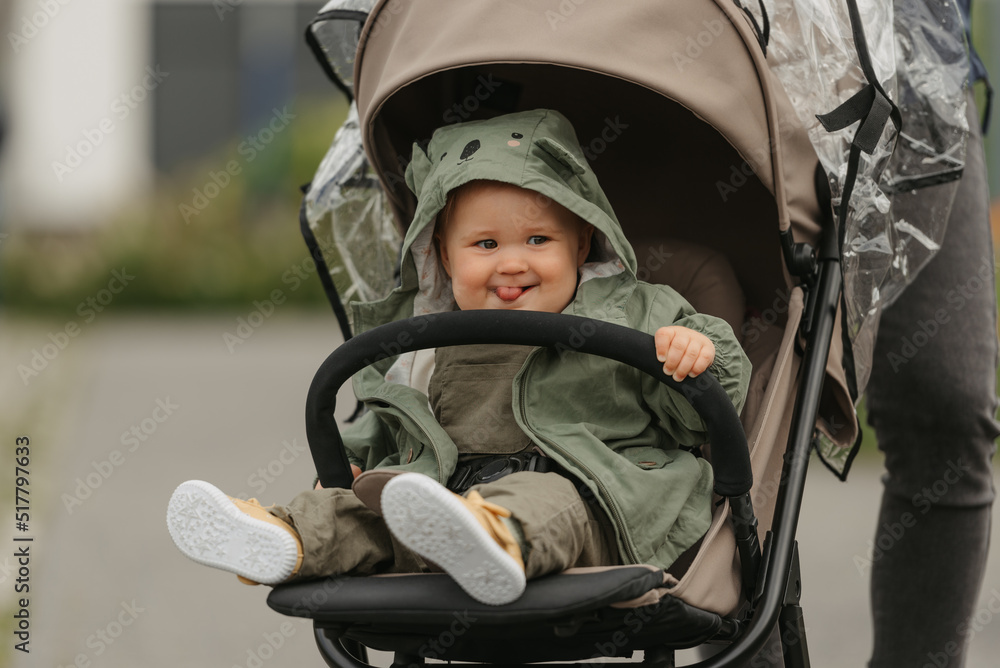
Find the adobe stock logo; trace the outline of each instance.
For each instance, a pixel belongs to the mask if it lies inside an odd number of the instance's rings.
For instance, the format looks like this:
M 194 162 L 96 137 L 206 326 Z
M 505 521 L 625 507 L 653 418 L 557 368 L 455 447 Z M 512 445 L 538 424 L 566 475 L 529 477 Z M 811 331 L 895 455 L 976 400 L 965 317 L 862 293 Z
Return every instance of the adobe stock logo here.
M 65 323 L 61 330 L 49 332 L 48 336 L 49 342 L 31 349 L 31 357 L 27 364 L 18 364 L 16 370 L 25 386 L 47 369 L 50 365 L 70 344 L 83 330 L 81 323 L 75 320 L 70 320 Z M 119 270 L 112 270 L 106 286 L 78 304 L 76 311 L 81 318 L 83 325 L 90 324 L 97 318 L 98 314 L 111 304 L 115 297 L 123 291 L 135 277 L 124 267 Z
M 168 397 L 156 399 L 153 410 L 121 434 L 120 443 L 129 449 L 125 451 L 117 449 L 111 451 L 103 458 L 91 461 L 89 470 L 75 478 L 75 487 L 61 495 L 61 500 L 70 516 L 125 464 L 129 453 L 134 453 L 144 446 L 163 424 L 174 415 L 181 406 L 175 403 Z
M 61 12 L 63 7 L 69 4 L 73 0 L 39 0 L 36 4 L 39 10 L 22 18 L 19 32 L 9 32 L 7 37 L 15 54 L 44 28 Z
M 719 18 L 701 21 L 701 27 L 705 28 L 694 35 L 688 35 L 684 45 L 683 51 L 674 51 L 673 56 L 673 61 L 678 70 L 682 72 L 687 66 L 691 65 L 704 54 L 723 33 L 729 23 L 725 15 L 720 13 Z
M 69 175 L 82 166 L 85 160 L 94 153 L 104 143 L 105 139 L 118 129 L 118 124 L 123 122 L 150 97 L 150 94 L 171 74 L 161 70 L 159 65 L 146 67 L 144 75 L 140 82 L 129 90 L 122 93 L 109 104 L 110 115 L 106 116 L 94 126 L 84 129 L 82 137 L 75 142 L 65 146 L 65 152 L 62 161 L 54 160 L 51 164 L 55 176 L 60 184 Z
M 281 109 L 273 108 L 271 117 L 267 123 L 256 132 L 245 137 L 237 147 L 237 152 L 244 160 L 232 159 L 226 162 L 223 169 L 210 171 L 202 186 L 193 188 L 190 203 L 182 202 L 177 208 L 186 225 L 201 214 L 234 180 L 238 176 L 242 173 L 245 166 L 253 162 L 291 123 L 296 118 L 296 114 L 289 112 L 287 106 Z

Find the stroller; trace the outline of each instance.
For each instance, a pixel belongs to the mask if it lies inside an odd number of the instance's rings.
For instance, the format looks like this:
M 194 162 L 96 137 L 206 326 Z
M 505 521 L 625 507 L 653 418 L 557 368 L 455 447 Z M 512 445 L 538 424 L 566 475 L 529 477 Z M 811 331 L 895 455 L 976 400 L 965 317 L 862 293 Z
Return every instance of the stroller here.
M 809 665 L 795 535 L 809 455 L 814 447 L 845 476 L 858 444 L 854 386 L 842 319 L 842 255 L 827 177 L 801 123 L 766 61 L 767 25 L 729 0 L 689 0 L 644 7 L 617 3 L 427 2 L 333 0 L 306 34 L 330 76 L 352 100 L 351 112 L 306 196 L 301 226 L 346 339 L 318 370 L 307 401 L 307 434 L 323 487 L 349 487 L 353 478 L 333 414 L 337 391 L 363 364 L 422 348 L 480 343 L 568 346 L 635 366 L 684 393 L 708 426 L 717 497 L 712 524 L 683 578 L 643 565 L 569 571 L 530 581 L 522 598 L 505 606 L 480 605 L 442 574 L 331 578 L 276 586 L 267 603 L 279 613 L 313 619 L 317 644 L 328 666 L 367 668 L 367 648 L 395 653 L 394 667 L 423 666 L 428 659 L 506 664 L 628 657 L 642 650 L 644 666 L 673 666 L 675 650 L 712 643 L 723 650 L 698 666 L 739 665 L 755 657 L 777 628 L 786 666 Z M 586 324 L 558 314 L 480 311 L 442 314 L 427 326 L 401 320 L 353 337 L 344 301 L 377 298 L 393 287 L 399 239 L 416 205 L 402 178 L 410 147 L 444 124 L 536 108 L 557 109 L 571 121 L 639 259 L 640 279 L 674 285 L 699 311 L 732 318 L 731 298 L 738 300 L 734 325 L 755 370 L 742 416 L 708 374 L 678 384 L 661 374 L 647 335 L 603 326 L 582 342 L 572 339 Z M 725 308 L 703 290 L 705 284 L 664 264 L 698 269 L 721 260 L 734 278 Z M 652 261 L 660 244 L 704 261 L 669 263 Z

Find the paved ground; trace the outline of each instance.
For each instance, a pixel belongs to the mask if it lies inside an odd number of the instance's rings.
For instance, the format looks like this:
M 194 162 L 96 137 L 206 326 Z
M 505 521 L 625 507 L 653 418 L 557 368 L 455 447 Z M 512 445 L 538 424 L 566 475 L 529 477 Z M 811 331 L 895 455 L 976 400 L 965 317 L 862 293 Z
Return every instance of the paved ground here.
M 230 351 L 223 334 L 237 335 L 237 316 L 99 318 L 74 337 L 62 338 L 65 322 L 1 321 L 0 353 L 3 457 L 13 460 L 12 443 L 17 434 L 31 437 L 31 496 L 30 545 L 30 655 L 12 651 L 12 635 L 5 629 L 0 664 L 32 668 L 70 666 L 169 668 L 303 666 L 323 664 L 313 648 L 309 624 L 279 616 L 265 607 L 266 588 L 241 586 L 233 578 L 188 562 L 171 544 L 164 522 L 165 505 L 174 486 L 189 478 L 208 479 L 230 493 L 256 496 L 267 502 L 288 500 L 312 480 L 312 464 L 304 445 L 303 400 L 314 370 L 339 339 L 332 316 L 278 311 Z M 867 572 L 855 558 L 867 556 L 879 490 L 876 466 L 859 466 L 850 484 L 841 484 L 814 465 L 799 530 L 805 581 L 804 604 L 814 667 L 862 666 L 870 646 L 867 605 Z M 995 549 L 982 598 L 982 631 L 974 638 L 971 668 L 994 666 L 1000 653 L 1000 634 L 987 605 L 1000 603 L 1000 557 Z M 14 608 L 13 521 L 4 520 L 0 538 L 9 546 L 0 551 L 0 598 L 5 610 Z M 24 385 L 17 366 L 31 367 L 33 350 L 53 359 Z M 12 492 L 4 492 L 0 505 L 3 517 L 10 517 Z M 3 490 L 12 488 L 10 473 L 4 473 Z

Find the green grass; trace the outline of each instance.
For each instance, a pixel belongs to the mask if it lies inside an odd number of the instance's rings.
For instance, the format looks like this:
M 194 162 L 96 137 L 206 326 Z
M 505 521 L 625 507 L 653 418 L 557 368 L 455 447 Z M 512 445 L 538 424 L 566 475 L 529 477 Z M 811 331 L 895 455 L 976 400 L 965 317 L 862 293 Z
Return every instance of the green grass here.
M 141 308 L 200 309 L 243 308 L 269 296 L 273 290 L 282 289 L 290 303 L 311 305 L 325 302 L 318 279 L 295 283 L 289 275 L 309 257 L 299 231 L 300 186 L 309 182 L 346 113 L 346 106 L 306 101 L 295 104 L 296 119 L 251 160 L 238 151 L 238 139 L 194 164 L 160 176 L 149 197 L 101 227 L 80 233 L 32 232 L 13 225 L 0 246 L 0 302 L 8 312 L 79 318 L 112 301 L 114 310 Z M 131 277 L 124 286 L 115 281 L 114 271 Z M 228 164 L 236 164 L 239 172 L 221 178 Z

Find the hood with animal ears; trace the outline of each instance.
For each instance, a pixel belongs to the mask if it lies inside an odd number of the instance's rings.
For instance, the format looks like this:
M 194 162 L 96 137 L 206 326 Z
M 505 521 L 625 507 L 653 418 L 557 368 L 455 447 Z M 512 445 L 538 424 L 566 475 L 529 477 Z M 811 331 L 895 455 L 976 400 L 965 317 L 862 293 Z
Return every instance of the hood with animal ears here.
M 635 256 L 608 201 L 584 155 L 572 126 L 561 113 L 550 110 L 535 110 L 505 115 L 487 120 L 450 125 L 437 129 L 426 148 L 414 143 L 412 159 L 406 170 L 406 183 L 417 196 L 418 204 L 403 243 L 401 286 L 402 291 L 419 289 L 413 314 L 451 310 L 453 303 L 449 281 L 438 260 L 432 237 L 437 216 L 445 204 L 449 192 L 473 180 L 493 180 L 519 186 L 539 193 L 542 205 L 549 197 L 576 214 L 596 229 L 590 260 L 581 271 L 581 281 L 626 271 L 634 278 L 636 271 Z

